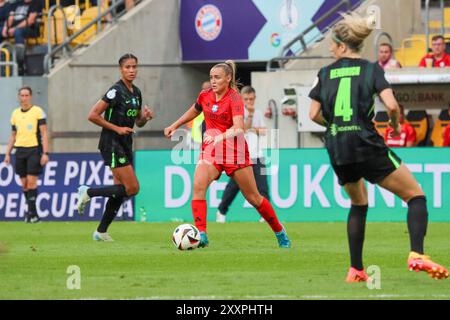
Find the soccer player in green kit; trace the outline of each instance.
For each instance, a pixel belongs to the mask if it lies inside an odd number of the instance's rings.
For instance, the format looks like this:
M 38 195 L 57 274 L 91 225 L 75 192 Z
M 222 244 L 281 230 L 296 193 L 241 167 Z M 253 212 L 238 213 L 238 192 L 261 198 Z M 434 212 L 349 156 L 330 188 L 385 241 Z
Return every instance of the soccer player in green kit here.
M 121 79 L 111 87 L 103 97 L 92 108 L 88 117 L 89 121 L 103 128 L 101 134 L 98 148 L 106 165 L 111 168 L 114 180 L 114 185 L 97 188 L 90 188 L 86 186 L 80 186 L 78 190 L 78 197 L 77 206 L 79 214 L 83 214 L 86 205 L 92 197 L 109 197 L 101 222 L 93 234 L 93 239 L 97 241 L 113 241 L 107 232 L 109 226 L 115 217 L 126 197 L 135 196 L 139 190 L 139 184 L 132 165 L 132 149 L 134 126 L 142 127 L 153 118 L 153 112 L 146 106 L 142 107 L 142 98 L 141 91 L 132 83 L 137 76 L 138 58 L 131 54 L 125 54 L 119 60 Z
M 448 271 L 442 266 L 434 262 L 424 254 L 424 239 L 426 234 L 428 215 L 425 195 L 408 168 L 403 164 L 399 157 L 386 146 L 382 137 L 378 135 L 372 121 L 374 114 L 374 95 L 378 94 L 387 109 L 394 135 L 399 135 L 401 131 L 399 120 L 399 107 L 390 85 L 385 78 L 384 72 L 378 64 L 362 59 L 360 54 L 364 40 L 372 31 L 369 20 L 353 14 L 343 14 L 344 18 L 333 27 L 330 51 L 337 58 L 335 62 L 321 69 L 310 93 L 311 102 L 310 117 L 314 122 L 326 127 L 325 144 L 331 163 L 340 183 L 351 199 L 351 209 L 348 217 L 347 230 L 351 261 L 351 266 L 346 278 L 346 282 L 356 282 L 367 281 L 368 277 L 364 270 L 362 258 L 366 219 L 368 208 L 368 198 L 364 180 L 374 183 L 392 192 L 408 204 L 407 222 L 409 233 L 411 250 L 407 262 L 410 270 L 427 272 L 432 278 L 443 279 L 448 277 Z

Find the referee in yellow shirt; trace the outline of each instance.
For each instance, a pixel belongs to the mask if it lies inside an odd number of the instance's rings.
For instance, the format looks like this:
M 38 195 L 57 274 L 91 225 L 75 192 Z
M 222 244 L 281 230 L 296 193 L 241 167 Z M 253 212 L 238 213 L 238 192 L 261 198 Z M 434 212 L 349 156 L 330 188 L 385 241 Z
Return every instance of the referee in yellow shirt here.
M 37 188 L 37 183 L 38 177 L 42 172 L 43 167 L 49 161 L 48 152 L 48 140 L 46 122 L 46 114 L 40 107 L 32 104 L 32 89 L 29 87 L 22 87 L 19 91 L 18 97 L 20 102 L 20 107 L 14 110 L 11 117 L 12 133 L 8 144 L 4 161 L 8 165 L 10 162 L 10 155 L 14 146 L 16 150 L 15 157 L 15 168 L 16 172 L 20 177 L 24 194 L 27 200 L 28 208 L 28 212 L 26 213 L 25 222 L 35 223 L 40 221 L 36 208 Z

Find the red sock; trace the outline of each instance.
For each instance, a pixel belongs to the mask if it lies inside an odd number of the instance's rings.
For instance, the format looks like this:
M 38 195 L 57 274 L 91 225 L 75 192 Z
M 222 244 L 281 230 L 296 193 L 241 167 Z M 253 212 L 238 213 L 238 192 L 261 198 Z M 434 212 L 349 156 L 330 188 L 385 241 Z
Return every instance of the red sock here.
M 194 218 L 195 224 L 195 225 L 198 229 L 200 231 L 206 232 L 206 221 L 207 211 L 206 200 L 192 200 L 191 203 L 192 213 Z
M 280 232 L 282 229 L 282 225 L 280 224 L 275 212 L 272 206 L 269 201 L 265 198 L 263 198 L 263 200 L 259 207 L 258 206 L 257 210 L 260 214 L 268 223 L 274 232 Z

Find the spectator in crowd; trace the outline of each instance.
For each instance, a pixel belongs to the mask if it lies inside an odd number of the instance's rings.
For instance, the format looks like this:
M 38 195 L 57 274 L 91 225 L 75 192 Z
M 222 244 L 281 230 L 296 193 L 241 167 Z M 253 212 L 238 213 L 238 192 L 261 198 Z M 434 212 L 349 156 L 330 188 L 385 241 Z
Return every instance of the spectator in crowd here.
M 414 128 L 410 124 L 405 121 L 404 106 L 399 104 L 400 112 L 400 116 L 399 121 L 401 125 L 401 133 L 397 136 L 393 136 L 394 129 L 390 125 L 385 132 L 384 140 L 385 140 L 387 146 L 392 147 L 412 147 L 416 145 L 416 134 Z
M 26 38 L 39 36 L 39 26 L 37 20 L 38 16 L 42 11 L 42 4 L 40 0 L 18 0 L 12 7 L 8 20 L 2 31 L 2 36 L 5 38 L 14 37 L 15 45 L 16 57 L 19 67 L 19 75 L 24 75 L 25 42 Z
M 379 45 L 378 56 L 378 64 L 385 70 L 391 69 L 400 68 L 402 67 L 400 63 L 396 60 L 393 57 L 393 48 L 391 44 L 387 43 L 383 43 Z
M 445 52 L 446 45 L 444 37 L 441 35 L 437 35 L 432 38 L 432 52 L 423 57 L 420 62 L 419 67 L 434 67 L 439 68 L 450 67 L 450 55 Z
M 2 33 L 4 38 L 10 37 L 14 37 L 15 43 L 18 44 L 25 44 L 25 39 L 28 37 L 34 37 L 39 36 L 39 27 L 37 21 L 38 15 L 42 10 L 41 2 L 38 0 L 21 0 L 17 1 L 10 13 L 8 21 L 3 28 Z
M 266 134 L 266 128 L 262 111 L 255 109 L 256 92 L 254 88 L 250 86 L 244 86 L 241 91 L 241 95 L 244 102 L 244 122 L 245 138 L 247 142 L 251 160 L 253 164 L 252 166 L 257 188 L 261 195 L 270 201 L 268 189 L 268 184 L 265 169 L 265 164 L 261 141 L 260 141 L 259 137 Z M 226 223 L 226 215 L 230 206 L 234 200 L 239 191 L 239 187 L 231 177 L 225 189 L 216 214 L 216 222 L 221 223 Z M 263 218 L 259 221 L 264 222 Z
M 443 137 L 444 138 L 443 145 L 445 147 L 450 147 L 450 125 L 447 125 L 447 126 L 444 132 Z M 449 109 L 448 110 L 450 116 L 450 103 L 449 105 Z
M 134 7 L 135 5 L 135 4 L 134 0 L 125 0 L 125 9 L 128 11 Z
M 3 29 L 5 25 L 7 22 L 11 9 L 11 5 L 7 2 L 4 0 L 0 0 L 0 31 L 3 31 Z M 3 40 L 7 37 L 3 37 L 3 32 L 0 32 L 0 43 L 4 41 Z

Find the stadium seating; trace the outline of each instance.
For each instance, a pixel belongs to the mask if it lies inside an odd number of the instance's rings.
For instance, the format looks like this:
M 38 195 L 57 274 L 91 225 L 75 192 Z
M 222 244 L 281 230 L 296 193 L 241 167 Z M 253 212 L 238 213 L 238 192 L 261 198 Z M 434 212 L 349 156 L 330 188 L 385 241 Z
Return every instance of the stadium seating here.
M 386 111 L 378 111 L 374 119 L 375 127 L 379 134 L 383 137 L 384 137 L 386 129 L 388 128 L 388 125 L 389 117 Z
M 44 15 L 42 21 L 41 43 L 48 44 L 48 29 L 50 23 L 51 25 L 51 44 L 54 45 L 61 44 L 63 41 L 63 27 L 64 29 L 63 12 L 60 10 L 56 10 L 53 15 L 49 22 L 47 14 Z
M 72 29 L 72 33 L 76 33 L 88 24 L 97 17 L 99 12 L 97 6 L 93 6 L 95 7 L 90 7 L 84 10 L 81 15 L 80 22 L 78 25 L 75 25 L 75 28 Z M 92 40 L 97 32 L 97 25 L 95 24 L 89 28 L 85 31 L 71 43 L 74 45 L 87 44 Z M 103 12 L 107 9 L 102 7 L 101 12 Z
M 411 37 L 403 40 L 400 48 L 396 50 L 395 56 L 402 66 L 406 67 L 411 66 L 417 66 L 427 50 L 426 45 L 426 39 L 425 35 L 412 35 Z
M 438 147 L 442 147 L 443 145 L 443 134 L 448 124 L 449 126 L 450 124 L 450 119 L 449 110 L 447 109 L 443 109 L 445 110 L 442 110 L 435 124 L 434 125 L 431 135 L 431 140 L 433 144 L 433 146 Z
M 416 135 L 417 146 L 422 146 L 426 145 L 427 141 L 430 124 L 428 115 L 425 110 L 412 110 L 407 113 L 406 119 L 411 126 L 415 129 Z

